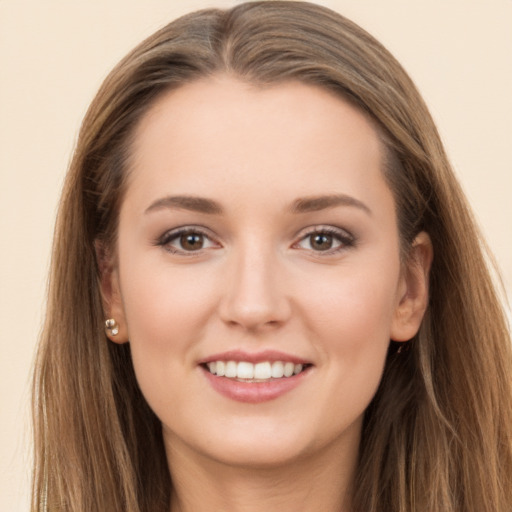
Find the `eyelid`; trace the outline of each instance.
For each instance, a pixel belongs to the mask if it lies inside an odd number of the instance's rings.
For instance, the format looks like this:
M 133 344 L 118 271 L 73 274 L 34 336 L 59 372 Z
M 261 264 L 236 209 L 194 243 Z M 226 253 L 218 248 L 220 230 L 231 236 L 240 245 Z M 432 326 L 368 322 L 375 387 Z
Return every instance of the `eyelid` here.
M 173 254 L 188 256 L 196 256 L 203 253 L 206 250 L 214 248 L 215 247 L 208 247 L 199 249 L 195 251 L 189 251 L 170 246 L 169 244 L 183 235 L 190 234 L 198 234 L 204 236 L 211 244 L 217 248 L 221 246 L 212 234 L 210 230 L 202 226 L 194 225 L 184 225 L 168 230 L 158 237 L 154 244 L 160 246 Z
M 162 247 L 171 253 L 191 257 L 203 254 L 205 250 L 222 247 L 216 238 L 207 227 L 197 225 L 184 225 L 168 230 L 156 239 L 154 244 Z M 316 234 L 327 234 L 334 237 L 339 243 L 338 246 L 324 251 L 309 249 L 303 249 L 311 252 L 319 256 L 327 256 L 332 255 L 352 247 L 356 244 L 356 237 L 346 229 L 330 225 L 314 225 L 301 229 L 296 236 L 291 248 L 301 249 L 300 244 L 309 236 Z M 189 251 L 170 246 L 169 243 L 184 235 L 193 233 L 203 235 L 212 245 L 208 247 L 203 247 L 194 251 Z
M 313 249 L 303 249 L 314 253 L 315 255 L 322 256 L 327 256 L 335 254 L 352 247 L 356 244 L 357 240 L 355 236 L 346 229 L 330 225 L 315 225 L 304 228 L 300 231 L 296 237 L 296 242 L 293 243 L 292 247 L 300 249 L 299 244 L 306 239 L 306 238 L 315 234 L 327 234 L 333 236 L 340 242 L 339 246 L 323 251 L 316 251 Z

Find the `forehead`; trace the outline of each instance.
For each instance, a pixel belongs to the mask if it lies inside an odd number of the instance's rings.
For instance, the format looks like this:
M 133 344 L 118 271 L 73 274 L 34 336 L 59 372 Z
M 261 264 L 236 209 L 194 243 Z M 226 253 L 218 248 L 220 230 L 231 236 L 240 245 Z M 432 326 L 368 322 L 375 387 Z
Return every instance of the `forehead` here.
M 137 182 L 137 187 L 128 186 L 128 192 L 144 184 L 152 194 L 162 193 L 161 186 L 173 188 L 166 193 L 211 195 L 214 186 L 220 194 L 225 188 L 227 197 L 251 189 L 268 195 L 270 191 L 298 196 L 320 194 L 338 187 L 337 192 L 356 195 L 372 189 L 377 181 L 382 182 L 383 146 L 373 125 L 360 111 L 330 91 L 300 82 L 288 82 L 264 87 L 252 85 L 228 76 L 220 75 L 185 85 L 162 96 L 143 117 L 136 129 L 132 150 L 130 182 Z

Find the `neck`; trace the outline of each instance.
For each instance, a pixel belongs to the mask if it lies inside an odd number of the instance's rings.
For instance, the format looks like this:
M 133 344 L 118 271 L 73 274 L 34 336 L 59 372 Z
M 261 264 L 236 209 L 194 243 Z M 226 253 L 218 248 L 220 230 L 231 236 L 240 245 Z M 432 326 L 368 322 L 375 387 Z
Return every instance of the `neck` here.
M 277 467 L 252 467 L 228 465 L 202 456 L 189 447 L 173 443 L 173 447 L 167 449 L 170 469 L 173 485 L 171 512 L 203 512 L 214 510 L 221 510 L 225 512 L 259 512 L 263 510 L 270 512 L 307 512 L 319 510 L 323 512 L 349 512 L 352 481 L 357 461 L 357 445 L 348 447 L 328 445 L 321 453 L 316 452 L 314 456 L 299 457 L 286 464 L 282 464 Z

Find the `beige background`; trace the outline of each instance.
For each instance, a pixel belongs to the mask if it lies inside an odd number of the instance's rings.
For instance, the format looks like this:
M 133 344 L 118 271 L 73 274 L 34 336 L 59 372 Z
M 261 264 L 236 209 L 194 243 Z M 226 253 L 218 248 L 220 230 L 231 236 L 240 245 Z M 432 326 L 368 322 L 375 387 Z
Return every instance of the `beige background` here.
M 234 1 L 134 0 L 29 0 L 0 0 L 0 241 L 0 394 L 0 501 L 2 510 L 14 512 L 28 511 L 30 459 L 30 427 L 28 416 L 30 367 L 41 323 L 53 221 L 61 184 L 82 116 L 95 91 L 110 68 L 135 44 L 171 19 L 187 11 L 208 6 L 231 6 Z M 512 0 L 333 0 L 320 2 L 352 18 L 380 39 L 401 61 L 417 83 L 434 115 L 452 161 L 499 263 L 510 296 L 512 279 Z

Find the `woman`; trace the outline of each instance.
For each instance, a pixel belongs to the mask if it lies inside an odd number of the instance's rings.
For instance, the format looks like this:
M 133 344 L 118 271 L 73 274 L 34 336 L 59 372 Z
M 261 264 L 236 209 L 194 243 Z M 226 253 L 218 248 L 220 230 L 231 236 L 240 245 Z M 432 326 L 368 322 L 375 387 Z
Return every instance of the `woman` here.
M 36 451 L 33 510 L 201 511 L 207 510 L 438 511 L 510 511 L 512 480 L 510 338 L 481 250 L 481 240 L 426 107 L 405 72 L 381 45 L 353 23 L 322 7 L 296 2 L 255 2 L 224 11 L 207 10 L 178 19 L 145 41 L 123 60 L 107 78 L 87 113 L 65 186 L 57 224 L 48 311 L 35 382 Z

